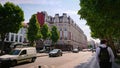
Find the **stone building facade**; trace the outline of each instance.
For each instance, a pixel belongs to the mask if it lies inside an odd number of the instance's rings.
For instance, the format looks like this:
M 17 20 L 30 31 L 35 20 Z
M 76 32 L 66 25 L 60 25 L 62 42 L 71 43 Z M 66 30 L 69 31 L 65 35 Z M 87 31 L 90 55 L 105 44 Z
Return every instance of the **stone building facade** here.
M 44 20 L 47 25 L 48 23 L 48 25 L 50 29 L 53 25 L 57 27 L 60 34 L 60 38 L 57 43 L 57 45 L 56 43 L 57 48 L 62 48 L 64 50 L 68 49 L 69 50 L 73 49 L 74 48 L 83 48 L 87 46 L 87 38 L 84 33 L 81 29 L 73 20 L 69 15 L 68 17 L 66 13 L 62 13 L 64 14 L 61 16 L 58 15 L 60 14 L 55 14 L 55 16 L 54 17 L 50 16 L 47 16 L 49 15 L 45 12 L 40 12 L 43 13 L 44 17 L 45 17 Z

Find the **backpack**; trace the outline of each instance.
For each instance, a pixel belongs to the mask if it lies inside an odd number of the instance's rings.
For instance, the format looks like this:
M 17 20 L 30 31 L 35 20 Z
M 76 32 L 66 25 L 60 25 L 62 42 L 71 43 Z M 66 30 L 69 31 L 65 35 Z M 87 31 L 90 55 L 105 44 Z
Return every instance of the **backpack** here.
M 109 47 L 102 48 L 104 47 L 100 47 L 100 52 L 98 56 L 99 57 L 99 61 L 102 62 L 109 62 L 110 58 L 110 57 L 109 53 L 107 49 Z

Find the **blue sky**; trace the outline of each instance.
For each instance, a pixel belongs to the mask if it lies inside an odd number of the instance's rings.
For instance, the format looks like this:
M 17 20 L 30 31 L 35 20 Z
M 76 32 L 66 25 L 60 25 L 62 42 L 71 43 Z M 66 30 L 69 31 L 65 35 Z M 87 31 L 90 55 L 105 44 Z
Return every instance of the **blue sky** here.
M 86 24 L 86 21 L 85 20 L 81 20 L 79 19 L 80 17 L 77 13 L 80 8 L 79 3 L 81 2 L 78 0 L 0 0 L 0 3 L 4 4 L 5 2 L 10 1 L 8 2 L 13 2 L 15 4 L 20 6 L 24 12 L 25 20 L 25 22 L 28 22 L 31 17 L 31 15 L 36 13 L 38 12 L 45 11 L 49 14 L 47 15 L 54 16 L 57 12 L 60 16 L 64 13 L 68 13 L 66 14 L 71 17 L 74 21 L 83 31 L 86 36 L 87 36 L 88 40 L 91 39 L 90 34 L 90 30 L 88 26 L 84 24 Z

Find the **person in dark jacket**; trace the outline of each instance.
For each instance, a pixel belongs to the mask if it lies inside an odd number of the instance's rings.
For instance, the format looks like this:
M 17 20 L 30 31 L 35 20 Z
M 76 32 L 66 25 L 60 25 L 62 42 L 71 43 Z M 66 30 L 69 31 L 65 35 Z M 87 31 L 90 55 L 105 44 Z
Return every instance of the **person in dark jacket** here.
M 100 67 L 100 68 L 112 68 L 112 63 L 114 62 L 114 55 L 112 49 L 110 47 L 107 46 L 107 41 L 106 40 L 102 40 L 100 41 L 100 45 L 96 48 L 96 59 Z M 100 54 L 100 50 L 101 50 L 101 48 L 106 48 L 107 47 L 107 51 L 108 51 L 109 57 L 110 58 L 108 62 L 105 61 L 102 61 L 102 62 L 100 61 L 99 54 Z M 100 48 L 100 47 L 102 47 Z

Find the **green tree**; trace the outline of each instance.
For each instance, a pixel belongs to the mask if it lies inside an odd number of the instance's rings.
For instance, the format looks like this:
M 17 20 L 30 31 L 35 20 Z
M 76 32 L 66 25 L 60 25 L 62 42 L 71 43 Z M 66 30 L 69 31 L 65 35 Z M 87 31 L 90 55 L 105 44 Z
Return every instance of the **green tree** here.
M 82 19 L 85 19 L 87 21 L 87 25 L 89 25 L 92 32 L 91 33 L 92 37 L 96 38 L 100 38 L 101 39 L 105 38 L 109 40 L 112 40 L 114 38 L 118 38 L 120 37 L 119 35 L 120 29 L 119 31 L 120 27 L 117 26 L 120 26 L 119 21 L 120 23 L 120 18 L 119 20 L 120 16 L 118 15 L 120 12 L 120 7 L 117 6 L 120 6 L 120 1 L 118 0 L 80 0 L 80 4 L 81 8 L 78 12 L 78 14 L 80 14 Z
M 36 40 L 41 38 L 42 37 L 40 31 L 40 27 L 36 17 L 36 14 L 33 14 L 29 22 L 28 32 L 27 35 L 28 39 L 30 42 L 30 43 L 32 47 L 35 41 Z
M 4 47 L 4 40 L 6 36 L 7 33 L 11 32 L 15 33 L 18 32 L 18 31 L 21 26 L 21 22 L 24 21 L 24 14 L 22 9 L 18 6 L 13 4 L 14 3 L 6 2 L 3 6 L 0 2 L 0 33 L 1 37 L 0 35 L 2 42 L 2 49 L 1 47 L 2 51 Z
M 56 26 L 53 26 L 51 30 L 51 39 L 53 44 L 55 44 L 58 40 L 60 36 L 58 30 Z
M 50 38 L 50 34 L 51 36 L 49 28 L 47 24 L 45 24 L 41 27 L 41 31 L 43 42 L 43 44 L 45 40 L 49 38 Z
M 114 50 L 115 48 L 113 43 L 113 39 L 117 39 L 120 38 L 120 34 L 119 36 L 120 30 L 120 26 L 119 28 L 120 24 L 119 25 L 120 21 L 120 6 L 119 8 L 120 4 L 120 1 L 118 0 L 80 0 L 80 4 L 81 8 L 78 12 L 79 15 L 81 15 L 81 19 L 84 19 L 88 22 L 86 24 L 90 26 L 91 32 L 92 37 L 96 38 L 105 39 L 109 40 L 109 44 L 113 46 L 111 46 Z

